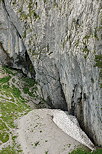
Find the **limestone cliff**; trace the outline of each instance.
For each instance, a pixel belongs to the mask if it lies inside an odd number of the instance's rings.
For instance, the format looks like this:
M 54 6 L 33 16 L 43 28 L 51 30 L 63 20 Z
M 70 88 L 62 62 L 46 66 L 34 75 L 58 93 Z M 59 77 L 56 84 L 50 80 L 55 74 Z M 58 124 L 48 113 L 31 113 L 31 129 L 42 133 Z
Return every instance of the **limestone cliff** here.
M 0 64 L 2 63 L 4 65 L 10 65 L 8 66 L 13 67 L 18 69 L 22 69 L 23 72 L 27 74 L 31 75 L 30 71 L 27 69 L 29 69 L 29 65 L 31 67 L 32 64 L 31 63 L 25 47 L 24 42 L 22 38 L 23 30 L 21 26 L 20 20 L 18 18 L 11 7 L 8 0 L 3 1 L 1 0 L 0 3 Z M 28 61 L 30 62 L 27 62 Z M 33 73 L 34 75 L 34 72 Z
M 102 88 L 101 90 L 102 82 L 101 78 L 102 74 L 102 0 L 39 0 L 28 0 L 30 1 L 22 0 L 9 0 L 9 4 L 7 0 L 1 0 L 1 7 L 0 11 L 2 19 L 0 22 L 2 22 L 0 30 L 0 36 L 3 35 L 0 39 L 0 45 L 1 47 L 0 52 L 2 52 L 4 57 L 8 56 L 14 59 L 13 66 L 16 63 L 15 56 L 16 55 L 23 57 L 25 62 L 25 54 L 26 50 L 34 67 L 36 74 L 36 78 L 39 82 L 41 87 L 42 94 L 45 100 L 47 100 L 53 108 L 59 108 L 70 111 L 68 113 L 75 115 L 79 121 L 81 126 L 89 136 L 98 145 L 102 145 Z M 15 14 L 15 13 L 21 21 L 21 27 Z M 0 60 L 3 58 L 1 56 Z M 9 5 L 10 2 L 11 8 Z M 14 14 L 13 9 L 15 12 Z

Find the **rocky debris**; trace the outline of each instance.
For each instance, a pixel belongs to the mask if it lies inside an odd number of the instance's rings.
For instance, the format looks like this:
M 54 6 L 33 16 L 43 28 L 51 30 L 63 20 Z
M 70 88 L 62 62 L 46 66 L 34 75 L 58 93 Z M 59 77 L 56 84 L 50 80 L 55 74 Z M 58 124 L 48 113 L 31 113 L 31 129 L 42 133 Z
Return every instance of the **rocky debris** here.
M 61 128 L 59 128 L 59 126 L 55 119 L 58 118 L 60 120 L 56 115 L 57 114 L 64 113 L 63 111 L 47 109 L 37 109 L 43 107 L 49 108 L 48 107 L 45 102 L 43 102 L 41 97 L 38 95 L 37 90 L 37 83 L 32 79 L 26 77 L 25 78 L 23 74 L 16 70 L 5 67 L 0 66 L 0 154 L 5 153 L 3 152 L 9 153 L 13 153 L 18 152 L 16 153 L 33 154 L 53 153 L 60 154 L 58 153 L 65 154 L 77 148 L 78 147 L 82 147 L 86 149 L 86 147 L 80 143 L 81 139 L 77 141 L 77 137 L 73 139 L 73 136 L 69 136 L 65 134 L 67 132 Z M 30 110 L 35 109 L 32 111 Z M 75 129 L 74 132 L 76 133 Z M 72 115 L 71 118 L 72 120 Z
M 94 145 L 84 132 L 83 132 L 78 124 L 78 123 L 77 119 L 73 116 L 73 117 L 69 115 L 62 111 L 58 111 L 56 109 L 53 113 L 53 120 L 57 126 L 61 129 L 67 134 L 71 137 L 78 141 L 82 144 L 86 146 L 93 151 L 94 149 L 95 151 L 95 147 Z
M 91 146 L 92 144 L 88 138 L 86 137 L 84 133 L 82 134 L 81 132 L 80 137 L 80 139 L 77 133 L 79 134 L 80 127 L 74 128 L 76 127 L 76 123 L 73 123 L 75 127 L 72 127 L 71 124 L 72 120 L 71 122 L 68 115 L 67 118 L 67 122 L 65 117 L 65 119 L 63 119 L 65 114 L 64 112 L 60 110 L 44 109 L 36 109 L 30 112 L 26 115 L 17 120 L 18 127 L 17 132 L 16 132 L 18 136 L 17 139 L 18 143 L 20 143 L 24 154 L 42 154 L 46 153 L 51 154 L 67 154 L 76 148 L 81 147 L 86 148 L 81 144 L 84 136 L 86 138 L 86 142 L 84 142 L 84 145 L 86 145 L 91 149 L 95 149 Z M 74 137 L 73 139 L 73 135 L 77 137 Z M 66 131 L 67 129 L 67 133 L 66 135 Z M 68 133 L 69 131 L 70 135 Z M 59 124 L 60 122 L 60 126 Z M 65 126 L 66 124 L 66 128 Z

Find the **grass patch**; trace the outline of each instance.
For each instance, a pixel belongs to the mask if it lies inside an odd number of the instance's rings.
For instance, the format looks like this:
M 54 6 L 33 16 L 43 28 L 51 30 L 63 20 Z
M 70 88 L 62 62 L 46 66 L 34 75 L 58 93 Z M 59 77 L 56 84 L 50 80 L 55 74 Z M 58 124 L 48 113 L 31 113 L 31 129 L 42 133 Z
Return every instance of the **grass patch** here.
M 95 62 L 96 62 L 95 66 L 99 68 L 102 68 L 102 54 L 100 55 L 95 55 Z
M 2 120 L 1 118 L 0 121 L 0 130 L 4 130 L 5 131 L 6 130 L 10 130 L 8 128 Z
M 36 97 L 33 92 L 33 91 L 30 92 L 28 87 L 24 87 L 23 90 L 25 94 L 27 94 L 32 97 Z
M 1 114 L 0 121 L 0 139 L 1 143 L 5 143 L 9 140 L 10 136 L 12 138 L 12 142 L 15 146 L 15 142 L 16 136 L 14 136 L 11 130 L 17 127 L 15 126 L 14 121 L 14 120 L 21 116 L 26 114 L 27 113 L 31 110 L 29 106 L 26 104 L 26 100 L 21 96 L 21 90 L 16 87 L 14 86 L 16 85 L 9 84 L 9 80 L 15 75 L 7 68 L 7 69 L 5 68 L 7 73 L 10 73 L 10 75 L 8 74 L 9 75 L 5 77 L 0 79 L 0 94 L 3 96 L 0 96 L 0 116 Z M 20 149 L 16 149 L 13 147 L 8 146 L 7 148 L 1 150 L 0 153 L 1 154 L 14 154 L 18 153 L 18 150 L 20 153 Z
M 12 77 L 9 76 L 7 76 L 3 78 L 0 78 L 0 84 L 7 83 L 10 79 Z
M 19 153 L 15 151 L 17 150 L 13 148 L 15 147 L 11 147 L 9 146 L 5 148 L 0 151 L 0 154 L 16 154 Z
M 28 94 L 29 92 L 29 88 L 28 87 L 24 87 L 23 90 L 25 94 Z
M 11 91 L 14 96 L 14 97 L 19 98 L 21 97 L 21 91 L 13 85 Z
M 37 85 L 36 81 L 33 80 L 35 79 L 27 78 L 22 78 L 22 80 L 26 83 L 24 84 L 30 88 L 34 86 L 36 83 Z
M 92 152 L 87 151 L 83 149 L 81 149 L 79 148 L 74 150 L 70 153 L 68 154 L 102 154 L 102 149 L 98 149 Z
M 9 68 L 5 66 L 3 66 L 3 69 L 6 73 L 11 75 L 15 75 L 15 74 L 12 69 Z
M 95 62 L 95 67 L 98 67 L 100 72 L 99 75 L 100 84 L 99 82 L 100 86 L 101 89 L 102 87 L 102 54 L 98 55 L 95 55 L 95 60 L 96 64 Z
M 2 141 L 4 143 L 8 141 L 9 139 L 9 134 L 7 132 L 3 132 L 1 133 L 0 134 L 0 141 Z
M 34 81 L 34 79 L 30 79 L 25 77 L 20 77 L 21 73 L 20 75 L 18 74 L 17 76 L 17 71 L 8 69 L 10 68 L 2 68 L 5 70 L 1 72 L 5 72 L 9 75 L 5 77 L 0 79 L 0 95 L 1 93 L 0 100 L 0 139 L 1 143 L 0 144 L 5 143 L 11 139 L 12 139 L 12 145 L 9 146 L 5 148 L 0 151 L 0 154 L 14 154 L 22 152 L 16 143 L 16 135 L 15 137 L 12 130 L 16 128 L 17 127 L 14 122 L 17 119 L 21 116 L 22 116 L 28 113 L 31 109 L 27 103 L 27 96 L 26 99 L 22 97 L 24 93 L 29 95 L 30 96 L 38 99 L 37 90 L 37 82 Z M 35 142 L 37 143 L 34 143 L 34 147 L 38 146 L 39 144 L 39 142 Z
M 22 78 L 22 79 L 24 82 L 23 92 L 26 94 L 27 94 L 32 97 L 37 98 L 37 94 L 36 93 L 38 89 L 37 86 L 37 82 L 33 80 L 35 79 L 26 78 Z

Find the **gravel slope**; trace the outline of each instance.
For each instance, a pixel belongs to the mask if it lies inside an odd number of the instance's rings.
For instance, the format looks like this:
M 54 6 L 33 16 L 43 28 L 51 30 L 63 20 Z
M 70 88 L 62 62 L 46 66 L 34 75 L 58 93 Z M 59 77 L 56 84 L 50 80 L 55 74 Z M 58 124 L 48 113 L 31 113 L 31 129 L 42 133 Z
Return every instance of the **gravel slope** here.
M 0 66 L 0 134 L 1 132 L 0 139 L 0 154 L 6 153 L 23 154 L 67 154 L 73 150 L 79 147 L 83 147 L 86 148 L 85 146 L 90 147 L 88 148 L 93 149 L 93 145 L 82 130 L 81 130 L 75 117 L 68 115 L 64 112 L 60 110 L 48 109 L 48 106 L 43 102 L 41 102 L 36 86 L 37 86 L 35 82 L 32 80 L 23 76 L 22 73 L 18 73 L 17 71 L 6 68 L 5 69 Z
M 20 143 L 24 154 L 67 154 L 76 148 L 81 146 L 83 145 L 71 137 L 69 136 L 56 125 L 53 120 L 53 115 L 56 113 L 64 112 L 59 110 L 43 109 L 36 109 L 30 112 L 26 115 L 22 117 L 17 121 L 18 125 L 18 129 L 16 133 L 18 134 L 18 142 Z M 75 131 L 72 127 L 72 131 L 74 132 Z

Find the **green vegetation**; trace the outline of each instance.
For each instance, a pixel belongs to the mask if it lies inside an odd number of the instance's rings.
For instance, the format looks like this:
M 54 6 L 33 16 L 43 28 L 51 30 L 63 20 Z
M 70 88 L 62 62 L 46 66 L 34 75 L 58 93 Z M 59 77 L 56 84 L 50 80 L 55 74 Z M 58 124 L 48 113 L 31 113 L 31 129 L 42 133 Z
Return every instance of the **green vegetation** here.
M 90 152 L 80 148 L 76 149 L 69 154 L 102 154 L 102 149 L 97 149 L 96 151 Z
M 85 37 L 83 39 L 87 40 L 87 42 L 90 37 L 90 35 L 85 35 Z
M 34 20 L 40 19 L 40 17 L 36 12 L 36 10 L 34 10 L 34 5 L 36 5 L 36 3 L 31 0 L 29 0 L 28 7 L 28 11 L 27 15 L 25 11 L 23 11 L 23 6 L 21 6 L 21 8 L 19 10 L 20 14 L 20 18 L 21 20 L 25 20 L 30 19 L 31 23 L 33 19 Z
M 0 140 L 4 143 L 8 141 L 9 140 L 9 136 L 7 132 L 4 132 L 0 133 Z
M 13 135 L 12 129 L 15 129 L 16 127 L 14 120 L 15 120 L 19 117 L 26 114 L 27 113 L 31 110 L 29 106 L 25 103 L 27 102 L 22 96 L 22 90 L 17 87 L 16 86 L 13 81 L 16 80 L 15 76 L 17 73 L 17 72 L 5 67 L 1 69 L 0 70 L 1 75 L 2 73 L 6 75 L 4 76 L 6 77 L 0 78 L 0 144 L 6 143 L 7 141 L 12 140 L 12 146 L 9 146 L 5 148 L 0 151 L 0 154 L 15 154 L 21 151 L 19 146 L 18 148 L 17 145 L 15 141 L 16 137 L 17 136 Z M 33 86 L 35 82 L 32 81 L 25 78 L 26 85 L 29 87 L 31 87 Z M 19 83 L 20 81 L 18 79 Z M 21 82 L 25 82 L 23 81 L 23 80 Z
M 29 88 L 34 86 L 34 85 L 38 83 L 35 81 L 33 80 L 35 79 L 27 78 L 28 77 L 24 78 L 23 76 L 22 80 L 25 82 L 26 86 L 30 87 Z
M 86 54 L 84 56 L 86 59 L 90 51 L 89 50 L 87 47 L 86 45 L 85 48 L 84 47 L 82 51 Z
M 23 111 L 28 112 L 30 110 L 28 106 L 26 104 L 26 100 L 23 99 L 21 95 L 21 91 L 13 85 L 10 88 L 9 83 L 7 83 L 8 80 L 4 80 L 6 79 L 4 78 L 2 78 L 2 80 L 3 82 L 0 81 L 0 93 L 2 94 L 2 98 L 0 95 L 0 110 L 1 118 L 0 123 L 1 121 L 0 129 L 1 133 L 0 135 L 0 139 L 3 143 L 8 141 L 9 139 L 10 134 L 11 136 L 11 131 L 10 133 L 11 128 L 15 128 L 14 120 L 18 118 L 21 114 L 22 116 Z M 7 81 L 5 82 L 3 81 Z
M 79 38 L 77 41 L 76 39 L 75 46 L 78 47 L 79 43 Z
M 20 148 L 16 149 L 14 146 L 10 147 L 12 146 L 7 146 L 9 147 L 3 148 L 0 152 L 0 154 L 16 154 L 20 153 L 18 154 L 22 153 L 22 150 L 18 149 Z
M 13 132 L 17 127 L 14 121 L 20 117 L 28 113 L 31 109 L 27 103 L 28 98 L 30 97 L 30 99 L 35 100 L 37 99 L 41 101 L 42 102 L 38 105 L 35 105 L 35 108 L 41 108 L 44 104 L 45 103 L 43 99 L 38 96 L 37 91 L 38 90 L 37 86 L 37 82 L 32 79 L 25 77 L 20 73 L 14 70 L 9 68 L 3 67 L 4 68 L 0 68 L 0 74 L 4 76 L 3 78 L 0 78 L 0 144 L 5 144 L 10 140 L 11 143 L 12 141 L 12 145 L 9 145 L 1 150 L 0 153 L 1 154 L 14 154 L 22 152 L 20 146 L 16 143 L 16 139 L 17 137 Z M 38 144 L 39 146 L 39 142 L 37 142 L 34 144 L 35 148 Z M 25 97 L 24 93 L 28 95 Z
M 12 77 L 9 76 L 7 76 L 3 78 L 0 78 L 0 83 L 7 83 L 10 79 Z
M 102 55 L 95 55 L 95 63 L 96 61 L 95 67 L 98 67 L 100 71 L 100 83 L 101 81 L 100 85 L 101 89 L 102 87 Z
M 18 72 L 16 72 L 12 69 L 9 68 L 5 66 L 4 65 L 3 69 L 7 74 L 12 75 L 14 75 Z
M 23 90 L 25 94 L 27 94 L 32 97 L 37 97 L 31 92 L 30 92 L 28 87 L 24 87 Z
M 17 154 L 16 149 L 15 149 L 12 147 L 9 146 L 0 151 L 0 154 Z
M 95 62 L 96 62 L 95 66 L 99 68 L 102 68 L 102 55 L 95 55 Z
M 22 79 L 25 83 L 23 88 L 23 92 L 26 94 L 27 94 L 32 97 L 38 97 L 37 94 L 37 89 L 38 91 L 36 84 L 37 86 L 37 82 L 34 81 L 34 79 L 26 78 L 22 78 Z M 33 87 L 34 87 L 34 88 L 33 89 Z
M 46 0 L 44 0 L 44 3 L 46 3 Z
M 83 43 L 84 47 L 82 50 L 83 53 L 84 51 L 85 55 L 84 54 L 85 59 L 86 59 L 90 51 L 89 51 L 88 47 L 88 43 L 89 39 L 91 36 L 89 35 L 85 35 L 83 39 Z

